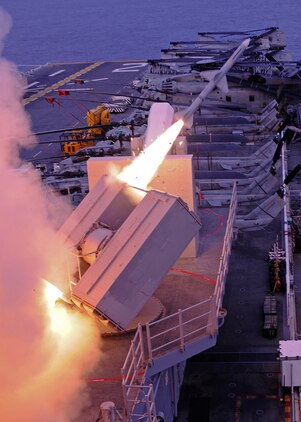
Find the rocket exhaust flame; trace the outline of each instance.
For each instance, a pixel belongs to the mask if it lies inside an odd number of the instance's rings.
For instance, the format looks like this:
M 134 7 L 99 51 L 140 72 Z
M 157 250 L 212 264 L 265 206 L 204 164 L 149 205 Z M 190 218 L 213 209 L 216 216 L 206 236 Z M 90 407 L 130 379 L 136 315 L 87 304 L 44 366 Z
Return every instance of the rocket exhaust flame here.
M 51 283 L 44 279 L 42 279 L 44 282 L 43 296 L 46 303 L 46 307 L 49 320 L 49 327 L 52 332 L 57 335 L 64 337 L 67 335 L 70 328 L 70 316 L 64 308 L 56 306 L 57 300 L 63 297 L 63 292 Z
M 68 309 L 62 306 L 57 306 L 57 300 L 63 297 L 63 292 L 51 283 L 44 279 L 42 279 L 44 282 L 43 290 L 43 294 L 46 305 L 45 309 L 47 312 L 50 330 L 56 338 L 57 347 L 63 352 L 68 352 L 69 347 L 68 343 L 69 339 L 73 337 L 74 321 L 79 315 L 75 316 L 72 312 L 71 314 Z
M 51 283 L 44 279 L 41 279 L 44 281 L 45 285 L 44 294 L 45 292 L 45 298 L 49 304 L 49 305 L 53 305 L 59 298 L 62 298 L 63 294 L 63 292 Z
M 161 164 L 171 148 L 175 140 L 183 127 L 184 123 L 181 119 L 179 119 L 142 152 L 134 160 L 131 164 L 123 169 L 117 176 L 119 180 L 129 185 L 139 189 L 145 190 L 155 175 L 158 168 Z

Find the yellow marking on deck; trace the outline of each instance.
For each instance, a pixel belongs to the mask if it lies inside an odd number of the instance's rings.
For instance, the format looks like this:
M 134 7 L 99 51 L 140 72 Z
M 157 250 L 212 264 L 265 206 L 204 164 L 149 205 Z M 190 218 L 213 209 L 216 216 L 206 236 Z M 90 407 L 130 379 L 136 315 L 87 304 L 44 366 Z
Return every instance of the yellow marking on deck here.
M 241 410 L 242 404 L 242 400 L 240 396 L 237 396 L 236 400 L 235 415 L 235 422 L 240 422 Z
M 40 98 L 46 94 L 64 85 L 74 79 L 94 69 L 104 63 L 99 61 L 92 64 L 71 75 L 60 81 L 50 86 L 26 99 L 22 100 L 22 105 L 26 105 Z
M 285 418 L 285 422 L 290 422 L 291 420 L 291 400 L 290 396 L 287 396 L 287 394 L 284 398 L 284 404 L 285 402 L 284 410 Z
M 250 400 L 262 399 L 271 400 L 278 400 L 279 398 L 279 396 L 275 395 L 267 395 L 263 396 L 259 395 L 260 396 L 256 395 L 247 395 L 242 397 L 245 398 L 243 399 Z

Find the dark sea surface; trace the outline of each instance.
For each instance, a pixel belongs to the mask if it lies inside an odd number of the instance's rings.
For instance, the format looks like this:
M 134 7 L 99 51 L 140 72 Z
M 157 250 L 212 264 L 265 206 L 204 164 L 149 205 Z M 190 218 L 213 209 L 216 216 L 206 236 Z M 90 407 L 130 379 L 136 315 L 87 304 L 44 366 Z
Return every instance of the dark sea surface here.
M 5 0 L 1 0 L 0 5 L 11 15 L 13 22 L 12 28 L 5 41 L 3 55 L 19 65 L 37 65 L 47 63 L 78 61 L 140 59 L 159 58 L 161 48 L 167 48 L 171 40 L 196 40 L 198 31 L 225 31 L 258 29 L 277 26 L 285 32 L 288 45 L 287 49 L 293 53 L 296 60 L 301 58 L 300 42 L 301 0 L 127 0 Z

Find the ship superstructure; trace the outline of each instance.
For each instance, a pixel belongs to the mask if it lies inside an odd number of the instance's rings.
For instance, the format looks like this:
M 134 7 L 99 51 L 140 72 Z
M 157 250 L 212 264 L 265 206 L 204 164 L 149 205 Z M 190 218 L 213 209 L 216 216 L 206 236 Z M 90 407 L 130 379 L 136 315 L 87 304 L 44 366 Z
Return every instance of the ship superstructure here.
M 201 33 L 195 42 L 173 42 L 170 48 L 163 51 L 162 59 L 132 64 L 140 76 L 133 84 L 138 98 L 131 103 L 149 115 L 147 130 L 131 139 L 131 151 L 127 150 L 117 157 L 93 157 L 85 164 L 72 162 L 72 171 L 80 170 L 88 174 L 88 194 L 81 192 L 80 203 L 59 231 L 73 246 L 78 259 L 78 269 L 70 284 L 71 288 L 65 294 L 74 305 L 99 319 L 103 354 L 98 373 L 91 374 L 89 388 L 92 405 L 81 417 L 81 421 L 99 420 L 104 421 L 172 421 L 183 414 L 178 406 L 187 360 L 215 346 L 230 309 L 225 309 L 224 298 L 232 248 L 245 231 L 253 233 L 272 224 L 275 232 L 281 232 L 281 215 L 285 214 L 284 246 L 287 262 L 286 271 L 287 299 L 277 298 L 287 310 L 288 319 L 282 323 L 289 331 L 281 330 L 281 340 L 297 340 L 297 329 L 293 304 L 294 292 L 292 265 L 291 221 L 288 184 L 292 182 L 298 191 L 299 160 L 288 161 L 288 152 L 297 136 L 300 116 L 298 105 L 300 91 L 299 66 L 288 60 L 283 33 L 277 28 L 270 28 L 263 32 L 226 34 L 222 42 L 216 33 Z M 161 134 L 181 118 L 187 123 L 169 147 L 170 151 L 144 189 L 112 177 L 110 170 L 112 163 L 120 173 L 135 161 L 137 154 L 145 154 Z M 97 63 L 84 72 L 95 71 L 102 63 Z M 69 166 L 62 162 L 57 166 L 67 172 Z M 35 96 L 29 96 L 23 102 L 30 104 Z M 129 121 L 135 117 L 132 110 L 128 110 Z M 200 94 L 205 90 L 207 95 L 199 102 Z M 273 324 L 276 318 L 265 318 Z M 292 397 L 297 392 L 292 385 Z M 73 199 L 80 192 L 72 192 Z M 274 342 L 270 348 L 278 349 Z M 237 62 L 236 51 L 241 55 Z

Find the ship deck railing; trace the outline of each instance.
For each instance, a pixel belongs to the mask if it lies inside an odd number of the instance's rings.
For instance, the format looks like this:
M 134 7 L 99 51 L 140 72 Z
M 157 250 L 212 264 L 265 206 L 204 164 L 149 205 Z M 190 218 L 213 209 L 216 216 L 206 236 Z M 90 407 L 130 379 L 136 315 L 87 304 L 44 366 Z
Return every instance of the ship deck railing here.
M 219 327 L 225 315 L 222 304 L 234 230 L 234 222 L 236 213 L 237 199 L 236 185 L 234 183 L 222 250 L 214 293 L 209 298 L 184 309 L 180 309 L 176 312 L 161 319 L 147 324 L 143 327 L 140 323 L 133 339 L 122 369 L 122 386 L 126 412 L 129 421 L 156 421 L 155 396 L 154 386 L 151 381 L 151 376 L 171 366 L 190 357 L 195 353 L 195 347 L 191 353 L 190 346 L 201 340 L 199 353 L 215 344 Z M 153 369 L 161 359 L 160 365 Z
M 228 271 L 229 259 L 231 254 L 231 250 L 234 232 L 234 225 L 236 213 L 237 205 L 237 192 L 236 183 L 234 183 L 232 193 L 232 198 L 230 203 L 229 212 L 224 239 L 223 245 L 218 272 L 216 285 L 214 293 L 215 303 L 215 310 L 220 314 L 216 316 L 221 317 L 223 312 L 222 305 L 222 300 L 224 295 L 225 289 L 225 283 Z
M 184 352 L 187 342 L 192 341 L 196 338 L 208 334 L 208 330 L 212 327 L 212 323 L 210 322 L 210 317 L 212 302 L 212 296 L 210 298 L 185 309 L 180 309 L 175 313 L 152 323 L 147 323 L 146 326 L 147 354 L 146 358 L 149 365 L 152 365 L 154 360 L 163 354 L 170 352 L 172 349 L 176 348 Z

